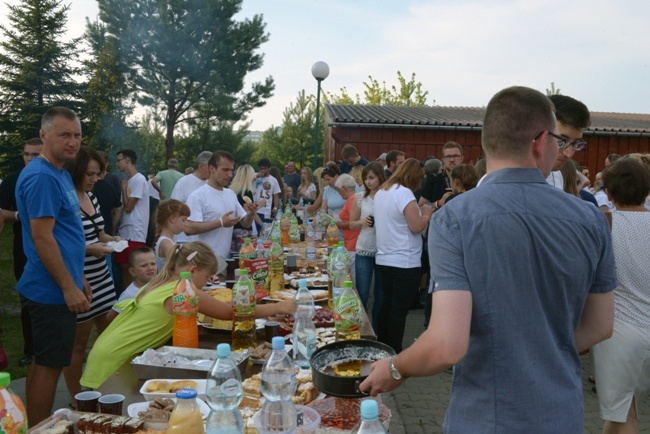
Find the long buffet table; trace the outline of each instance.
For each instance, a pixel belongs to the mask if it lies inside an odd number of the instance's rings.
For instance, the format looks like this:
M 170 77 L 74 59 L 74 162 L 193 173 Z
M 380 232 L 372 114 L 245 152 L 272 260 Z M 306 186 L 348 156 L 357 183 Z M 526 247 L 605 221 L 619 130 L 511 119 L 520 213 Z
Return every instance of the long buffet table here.
M 125 399 L 123 407 L 123 414 L 126 415 L 128 406 L 133 403 L 145 401 L 143 395 L 139 392 L 145 380 L 138 379 L 129 361 L 123 365 L 100 386 L 97 390 L 104 394 L 118 393 L 124 395 Z M 217 331 L 205 329 L 199 326 L 199 347 L 206 349 L 215 349 L 217 344 L 222 343 L 230 343 L 231 339 L 230 331 Z M 361 335 L 362 339 L 376 340 L 376 336 L 370 322 L 366 312 L 362 307 L 362 312 L 363 322 L 361 330 Z M 243 374 L 243 378 L 247 378 L 261 371 L 261 365 L 256 365 L 249 361 Z M 263 330 L 258 331 L 258 344 L 264 342 Z

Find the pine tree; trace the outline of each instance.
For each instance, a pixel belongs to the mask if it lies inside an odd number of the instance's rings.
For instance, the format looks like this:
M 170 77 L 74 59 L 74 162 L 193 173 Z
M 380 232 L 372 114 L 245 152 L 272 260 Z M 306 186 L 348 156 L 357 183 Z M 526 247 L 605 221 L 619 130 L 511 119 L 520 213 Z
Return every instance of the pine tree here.
M 139 103 L 149 106 L 164 107 L 166 124 L 165 143 L 167 158 L 174 157 L 174 136 L 176 126 L 197 116 L 222 121 L 241 121 L 253 108 L 262 106 L 271 95 L 274 87 L 272 78 L 268 77 L 263 83 L 253 83 L 249 92 L 244 91 L 244 80 L 247 74 L 262 67 L 263 55 L 256 52 L 268 38 L 261 15 L 239 21 L 232 18 L 241 11 L 241 0 L 98 0 L 101 20 L 105 23 L 108 33 L 117 39 L 120 53 L 130 68 L 125 84 L 136 93 Z
M 17 6 L 8 5 L 9 12 L 6 18 L 9 25 L 0 25 L 0 29 L 4 37 L 0 43 L 0 131 L 3 135 L 0 139 L 0 157 L 5 173 L 20 167 L 21 160 L 19 154 L 25 140 L 38 136 L 41 115 L 49 108 L 56 105 L 63 105 L 78 112 L 81 104 L 79 98 L 81 86 L 73 77 L 80 71 L 72 62 L 78 57 L 80 38 L 64 43 L 63 38 L 66 32 L 67 15 L 69 8 L 57 0 L 24 0 Z

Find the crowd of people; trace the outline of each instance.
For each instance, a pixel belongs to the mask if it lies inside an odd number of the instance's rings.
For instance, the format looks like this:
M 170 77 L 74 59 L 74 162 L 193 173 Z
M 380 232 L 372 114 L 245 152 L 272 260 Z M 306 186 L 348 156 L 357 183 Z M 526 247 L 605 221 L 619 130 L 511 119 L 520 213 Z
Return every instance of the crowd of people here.
M 307 215 L 322 210 L 335 220 L 351 258 L 353 282 L 380 341 L 390 345 L 399 356 L 377 362 L 361 389 L 374 395 L 397 388 L 408 376 L 430 375 L 454 367 L 453 388 L 445 425 L 448 432 L 518 431 L 541 427 L 540 432 L 582 432 L 583 420 L 579 353 L 591 349 L 595 362 L 595 375 L 606 432 L 635 425 L 635 401 L 649 386 L 650 270 L 647 266 L 650 199 L 650 155 L 610 155 L 592 184 L 588 169 L 573 161 L 574 153 L 586 147 L 582 131 L 589 126 L 589 112 L 583 103 L 563 95 L 547 97 L 529 88 L 511 87 L 496 94 L 487 106 L 482 135 L 485 158 L 466 164 L 461 143 L 447 142 L 439 157 L 419 161 L 396 149 L 367 160 L 351 145 L 343 146 L 340 159 L 315 170 L 287 162 L 283 177 L 266 157 L 253 164 L 238 162 L 227 151 L 200 152 L 191 171 L 181 175 L 175 158 L 149 181 L 137 169 L 137 153 L 131 149 L 119 149 L 115 163 L 124 180 L 108 170 L 108 155 L 81 145 L 81 126 L 75 112 L 57 106 L 43 115 L 40 138 L 24 142 L 25 169 L 0 183 L 0 220 L 14 225 L 14 266 L 22 307 L 25 364 L 31 364 L 27 382 L 27 415 L 34 424 L 50 415 L 57 379 L 62 371 L 72 400 L 82 387 L 95 388 L 138 352 L 164 344 L 172 336 L 171 296 L 181 271 L 189 271 L 198 287 L 225 270 L 225 261 L 246 237 L 256 236 L 288 204 Z M 402 350 L 407 311 L 422 298 L 425 306 L 425 332 L 414 344 Z M 199 311 L 214 318 L 228 319 L 233 315 L 229 306 L 208 296 L 200 296 Z M 293 312 L 292 301 L 257 307 L 256 316 Z M 81 371 L 93 325 L 99 334 Z

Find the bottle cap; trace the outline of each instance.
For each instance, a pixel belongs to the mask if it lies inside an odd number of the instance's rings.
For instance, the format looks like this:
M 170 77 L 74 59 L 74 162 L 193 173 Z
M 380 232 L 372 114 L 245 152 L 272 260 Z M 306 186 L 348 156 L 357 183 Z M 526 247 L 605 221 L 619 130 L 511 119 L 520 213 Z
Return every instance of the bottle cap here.
M 344 247 L 344 241 L 339 241 L 338 246 L 343 247 Z
M 230 345 L 227 343 L 222 343 L 217 345 L 217 356 L 220 358 L 227 358 L 230 356 L 231 350 Z
M 247 237 L 244 239 L 244 243 L 249 243 L 251 242 L 251 238 Z
M 353 286 L 352 281 L 344 281 L 343 284 L 343 288 L 352 288 Z
M 379 415 L 378 402 L 372 399 L 366 399 L 361 402 L 360 410 L 362 419 L 376 419 Z
M 0 372 L 0 387 L 5 387 L 9 386 L 11 380 L 10 377 L 10 373 L 6 372 Z
M 272 240 L 273 243 L 277 243 L 279 242 L 279 238 L 277 237 L 273 237 Z
M 176 397 L 179 399 L 189 399 L 196 398 L 198 392 L 194 389 L 186 388 L 180 390 L 176 392 Z
M 284 337 L 280 336 L 274 336 L 272 340 L 272 349 L 275 350 L 283 350 L 285 347 L 285 341 Z
M 257 242 L 258 247 L 259 245 L 263 245 L 263 241 L 260 237 L 259 239 L 258 237 Z
M 299 287 L 307 287 L 307 280 L 305 279 L 300 279 L 299 282 Z
M 242 276 L 247 276 L 248 274 L 248 270 L 244 268 L 240 268 L 239 271 L 239 275 Z
M 337 250 L 340 254 L 341 253 L 343 252 L 343 248 L 342 246 L 338 246 Z
M 187 271 L 183 271 L 181 272 L 180 273 L 180 277 L 184 279 L 186 278 L 190 278 L 191 276 L 191 272 Z

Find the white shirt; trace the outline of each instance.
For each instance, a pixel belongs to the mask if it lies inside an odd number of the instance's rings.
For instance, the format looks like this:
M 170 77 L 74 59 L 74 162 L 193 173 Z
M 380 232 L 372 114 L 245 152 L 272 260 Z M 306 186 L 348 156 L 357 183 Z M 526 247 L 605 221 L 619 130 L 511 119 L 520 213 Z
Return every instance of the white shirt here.
M 594 196 L 598 204 L 598 207 L 605 206 L 607 206 L 609 212 L 612 212 L 615 208 L 611 202 L 609 200 L 605 191 L 604 190 L 600 190 L 594 194 Z
M 236 194 L 232 190 L 225 188 L 222 190 L 218 190 L 207 184 L 199 188 L 190 195 L 187 202 L 192 214 L 187 220 L 195 222 L 206 222 L 215 221 L 224 216 L 228 211 L 234 211 L 229 217 L 238 217 L 240 220 L 246 216 L 246 212 L 242 206 L 238 202 Z M 233 227 L 227 227 L 223 228 L 218 228 L 196 235 L 197 240 L 204 242 L 209 245 L 215 254 L 224 258 L 229 258 Z
M 278 182 L 273 176 L 270 175 L 264 178 L 257 178 L 254 182 L 255 190 L 254 197 L 254 201 L 257 202 L 263 199 L 266 199 L 266 203 L 264 207 L 260 208 L 257 212 L 266 218 L 270 218 L 273 204 L 273 195 L 282 193 Z
M 135 297 L 140 289 L 140 288 L 135 285 L 135 282 L 132 282 L 121 294 L 115 304 L 119 303 L 124 300 L 128 299 L 135 298 Z M 114 307 L 113 308 L 117 313 L 121 312 L 121 309 Z
M 560 170 L 555 170 L 557 171 L 552 171 L 546 179 L 547 183 L 556 187 L 562 190 L 564 190 L 564 183 L 563 176 Z
M 422 235 L 412 232 L 408 226 L 404 212 L 407 205 L 416 200 L 412 191 L 404 186 L 393 185 L 388 191 L 381 189 L 374 196 L 374 209 L 377 244 L 376 264 L 402 268 L 415 268 L 421 266 Z
M 176 199 L 186 204 L 189 195 L 200 187 L 206 184 L 208 180 L 202 180 L 194 174 L 191 174 L 184 176 L 177 181 L 171 194 L 171 199 Z M 174 236 L 174 241 L 177 243 L 186 243 L 197 240 L 197 236 L 189 236 L 182 232 Z
M 138 199 L 133 209 L 130 213 L 125 212 L 123 213 L 119 229 L 119 235 L 127 240 L 145 243 L 146 239 L 150 215 L 149 194 L 149 186 L 145 177 L 141 173 L 137 173 L 128 180 L 127 189 L 127 196 L 130 198 L 136 198 Z
M 160 246 L 163 240 L 170 240 L 174 245 L 174 240 L 172 240 L 166 236 L 160 235 L 155 245 L 154 250 L 157 267 L 158 271 L 160 272 L 163 268 L 167 259 L 167 257 L 161 257 L 159 254 L 160 250 Z
M 160 193 L 155 188 L 152 184 L 152 179 L 150 179 L 149 181 L 148 179 L 149 193 L 150 197 L 157 200 L 160 200 Z

